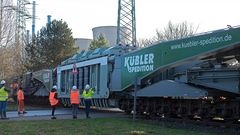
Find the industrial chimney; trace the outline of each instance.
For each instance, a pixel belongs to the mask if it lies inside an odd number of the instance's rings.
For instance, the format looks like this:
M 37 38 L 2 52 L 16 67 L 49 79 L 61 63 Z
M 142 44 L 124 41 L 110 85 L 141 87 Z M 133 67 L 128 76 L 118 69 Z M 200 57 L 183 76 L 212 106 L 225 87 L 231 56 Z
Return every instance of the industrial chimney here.
M 33 1 L 32 6 L 32 40 L 35 36 L 35 26 L 36 12 L 36 3 L 37 2 Z
M 50 24 L 51 22 L 51 15 L 48 15 L 47 18 L 47 24 Z

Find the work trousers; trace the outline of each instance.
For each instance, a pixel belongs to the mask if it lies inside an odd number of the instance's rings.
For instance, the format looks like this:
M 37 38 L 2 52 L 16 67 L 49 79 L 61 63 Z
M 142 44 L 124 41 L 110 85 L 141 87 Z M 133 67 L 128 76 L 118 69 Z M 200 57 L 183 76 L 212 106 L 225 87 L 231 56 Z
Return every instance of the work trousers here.
M 78 109 L 78 104 L 72 104 L 72 115 L 75 117 L 77 117 Z
M 55 111 L 56 105 L 51 106 L 52 108 L 52 116 L 56 115 L 55 114 Z
M 23 113 L 25 111 L 24 104 L 24 100 L 18 100 L 18 112 L 22 111 Z
M 88 119 L 89 116 L 91 104 L 91 99 L 86 99 L 84 100 L 85 106 L 85 110 L 86 116 Z
M 0 101 L 0 112 L 6 112 L 7 101 Z

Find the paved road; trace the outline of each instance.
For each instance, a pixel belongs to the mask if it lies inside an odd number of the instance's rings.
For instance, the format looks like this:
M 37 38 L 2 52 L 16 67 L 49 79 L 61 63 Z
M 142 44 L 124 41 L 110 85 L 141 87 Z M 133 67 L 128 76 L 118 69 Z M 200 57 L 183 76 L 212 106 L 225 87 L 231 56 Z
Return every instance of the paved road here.
M 26 112 L 28 113 L 19 115 L 18 114 L 16 111 L 11 111 L 7 112 L 7 116 L 9 119 L 10 120 L 49 120 L 51 117 L 51 109 L 46 109 L 42 110 L 31 110 Z M 107 109 L 95 110 L 96 109 L 92 110 L 90 114 L 91 118 L 96 118 L 119 117 L 127 117 L 123 112 L 117 109 Z M 72 119 L 72 112 L 71 108 L 57 108 L 57 110 L 55 112 L 57 119 Z M 78 119 L 85 119 L 86 117 L 85 113 L 83 109 L 79 109 L 78 115 Z

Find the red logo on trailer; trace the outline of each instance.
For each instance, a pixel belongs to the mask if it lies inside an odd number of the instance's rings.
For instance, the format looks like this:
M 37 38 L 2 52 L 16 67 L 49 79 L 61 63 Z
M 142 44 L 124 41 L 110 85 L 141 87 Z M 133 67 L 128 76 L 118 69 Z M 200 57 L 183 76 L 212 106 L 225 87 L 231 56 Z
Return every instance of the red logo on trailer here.
M 73 74 L 77 74 L 78 73 L 76 65 L 76 63 L 74 63 L 73 66 L 72 72 Z

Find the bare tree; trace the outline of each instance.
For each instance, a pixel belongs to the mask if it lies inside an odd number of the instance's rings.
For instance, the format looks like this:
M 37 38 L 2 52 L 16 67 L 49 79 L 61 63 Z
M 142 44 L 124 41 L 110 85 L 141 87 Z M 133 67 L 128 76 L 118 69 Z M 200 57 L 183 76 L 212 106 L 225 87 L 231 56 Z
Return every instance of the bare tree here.
M 18 50 L 16 47 L 15 40 L 15 30 L 16 26 L 15 13 L 13 5 L 13 0 L 0 0 L 0 61 L 1 59 L 0 69 L 1 73 L 0 74 L 0 78 L 7 78 L 14 75 L 14 74 L 18 73 L 18 67 L 17 65 L 16 67 L 17 59 L 19 59 Z
M 170 40 L 179 39 L 189 36 L 191 36 L 197 32 L 198 27 L 196 28 L 191 24 L 187 22 L 186 21 L 181 23 L 175 24 L 174 24 L 170 21 L 169 21 L 167 26 L 162 30 L 156 30 L 156 40 L 159 41 L 166 41 Z
M 137 42 L 137 46 L 141 48 L 143 48 L 151 45 L 155 43 L 156 41 L 156 39 L 155 38 L 151 38 L 147 39 L 148 38 L 141 38 L 143 39 L 139 39 Z
M 12 0 L 0 0 L 0 47 L 6 47 L 10 45 L 13 45 L 15 34 L 14 36 L 15 24 L 15 11 L 13 9 L 13 4 Z
M 167 41 L 176 39 L 180 39 L 186 37 L 194 35 L 197 32 L 198 28 L 199 27 L 194 27 L 193 24 L 191 24 L 185 21 L 185 22 L 173 24 L 171 21 L 169 21 L 166 27 L 161 30 L 157 29 L 156 31 L 156 35 L 149 39 L 140 39 L 139 46 L 145 47 L 148 46 L 152 45 L 153 43 Z

